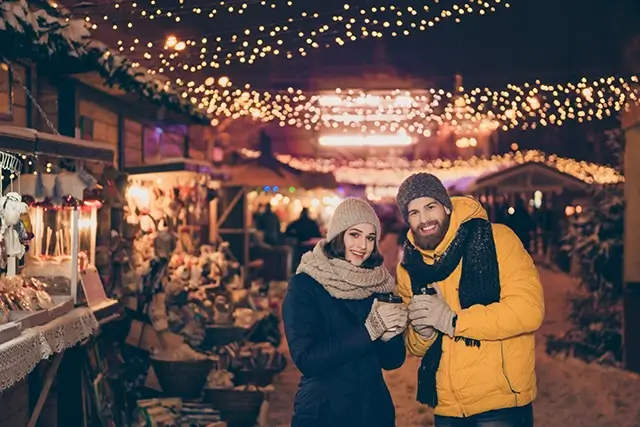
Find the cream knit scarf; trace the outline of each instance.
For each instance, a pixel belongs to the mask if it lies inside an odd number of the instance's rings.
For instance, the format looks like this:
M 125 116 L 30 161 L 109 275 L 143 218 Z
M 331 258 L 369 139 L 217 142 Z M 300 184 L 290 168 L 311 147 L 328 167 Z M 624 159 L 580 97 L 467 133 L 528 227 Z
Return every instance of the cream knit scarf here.
M 331 296 L 338 299 L 355 300 L 365 299 L 376 293 L 391 293 L 395 288 L 395 283 L 393 278 L 384 266 L 368 269 L 352 265 L 348 261 L 341 259 L 329 259 L 323 249 L 326 240 L 321 240 L 312 251 L 303 255 L 296 273 L 305 273 L 320 283 Z

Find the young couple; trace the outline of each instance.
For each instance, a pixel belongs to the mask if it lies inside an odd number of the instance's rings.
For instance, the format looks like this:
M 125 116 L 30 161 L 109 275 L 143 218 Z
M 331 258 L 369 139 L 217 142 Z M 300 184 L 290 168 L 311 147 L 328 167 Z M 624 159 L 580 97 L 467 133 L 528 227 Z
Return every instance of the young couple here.
M 303 257 L 296 275 L 291 279 L 283 306 L 284 325 L 292 359 L 303 375 L 295 399 L 291 427 L 392 427 L 396 425 L 394 406 L 381 371 L 397 369 L 404 363 L 406 349 L 422 359 L 417 375 L 418 401 L 434 408 L 436 427 L 533 427 L 532 403 L 536 395 L 534 331 L 539 328 L 544 316 L 543 293 L 536 268 L 517 236 L 506 226 L 489 223 L 485 209 L 470 197 L 450 197 L 441 182 L 433 175 L 421 173 L 408 177 L 399 188 L 397 202 L 403 217 L 409 227 L 402 260 L 397 269 L 397 284 L 382 264 L 383 259 L 378 250 L 380 222 L 372 208 L 363 200 L 347 199 L 337 207 L 324 240 Z M 379 295 L 397 293 L 403 298 L 400 304 Z

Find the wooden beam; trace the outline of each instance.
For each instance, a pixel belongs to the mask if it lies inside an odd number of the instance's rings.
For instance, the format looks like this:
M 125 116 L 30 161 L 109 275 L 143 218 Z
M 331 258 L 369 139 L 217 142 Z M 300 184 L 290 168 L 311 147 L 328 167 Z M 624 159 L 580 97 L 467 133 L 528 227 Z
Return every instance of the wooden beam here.
M 43 385 L 40 394 L 33 411 L 28 426 L 26 427 L 35 427 L 50 391 L 53 382 L 57 375 L 58 369 L 62 360 L 65 351 L 55 354 L 51 365 L 47 371 Z

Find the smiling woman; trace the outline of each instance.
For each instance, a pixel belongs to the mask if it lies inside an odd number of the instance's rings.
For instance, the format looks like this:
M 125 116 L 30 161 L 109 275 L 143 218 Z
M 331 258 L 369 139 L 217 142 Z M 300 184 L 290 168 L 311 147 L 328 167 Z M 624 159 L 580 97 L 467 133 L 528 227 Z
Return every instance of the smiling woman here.
M 394 406 L 382 375 L 382 369 L 395 369 L 401 366 L 405 357 L 403 334 L 407 323 L 408 313 L 402 304 L 392 304 L 376 299 L 378 294 L 389 294 L 394 291 L 395 281 L 382 263 L 382 257 L 378 251 L 378 241 L 380 234 L 380 221 L 371 206 L 364 200 L 349 198 L 338 205 L 329 226 L 326 240 L 321 240 L 312 251 L 304 254 L 296 275 L 291 279 L 283 304 L 283 318 L 287 340 L 293 361 L 303 375 L 295 401 L 291 427 L 347 427 L 351 425 L 366 425 L 370 427 L 395 427 Z
M 356 266 L 369 269 L 381 266 L 384 260 L 378 248 L 376 231 L 373 225 L 366 223 L 362 223 L 356 225 L 341 233 L 325 245 L 324 250 L 329 259 L 342 259 L 347 261 Z

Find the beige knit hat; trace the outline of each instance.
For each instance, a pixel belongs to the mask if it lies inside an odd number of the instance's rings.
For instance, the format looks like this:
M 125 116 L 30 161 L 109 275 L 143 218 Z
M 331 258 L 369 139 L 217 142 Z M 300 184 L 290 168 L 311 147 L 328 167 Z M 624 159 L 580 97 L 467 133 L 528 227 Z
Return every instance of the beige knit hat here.
M 344 231 L 355 225 L 363 223 L 368 223 L 374 226 L 376 234 L 376 240 L 380 240 L 381 228 L 379 218 L 369 203 L 361 199 L 355 198 L 347 198 L 337 206 L 330 223 L 325 241 L 330 241 Z

